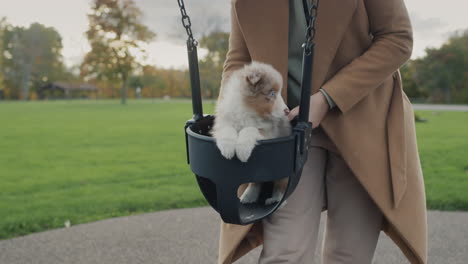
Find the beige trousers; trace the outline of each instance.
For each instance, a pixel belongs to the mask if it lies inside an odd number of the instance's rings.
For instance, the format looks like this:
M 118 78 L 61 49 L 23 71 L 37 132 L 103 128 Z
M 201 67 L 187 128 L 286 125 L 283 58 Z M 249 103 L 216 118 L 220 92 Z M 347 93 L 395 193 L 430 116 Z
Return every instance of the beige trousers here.
M 383 216 L 380 211 L 339 154 L 334 145 L 319 127 L 312 135 L 312 146 L 309 151 L 309 157 L 300 180 L 296 189 L 287 200 L 285 205 L 267 218 L 262 219 L 264 234 L 264 241 L 258 264 L 277 264 L 281 263 L 302 264 L 312 264 L 316 247 L 322 207 L 327 206 L 327 219 L 322 247 L 322 263 L 327 264 L 345 263 L 350 264 L 362 264 L 371 263 L 378 240 L 383 219 Z

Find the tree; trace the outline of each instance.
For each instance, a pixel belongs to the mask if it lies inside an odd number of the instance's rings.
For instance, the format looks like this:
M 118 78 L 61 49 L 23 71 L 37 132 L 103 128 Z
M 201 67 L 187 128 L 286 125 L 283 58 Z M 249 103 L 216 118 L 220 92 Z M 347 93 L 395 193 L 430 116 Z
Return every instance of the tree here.
M 3 63 L 4 53 L 4 31 L 6 24 L 6 18 L 2 18 L 1 20 L 0 18 L 0 100 L 2 100 L 3 99 L 5 95 L 4 88 L 4 75 L 3 71 L 4 67 Z
M 219 31 L 215 31 L 201 38 L 200 43 L 200 47 L 208 49 L 208 54 L 200 62 L 201 85 L 206 97 L 211 98 L 215 98 L 218 96 L 220 85 L 223 66 L 226 56 L 228 50 L 229 34 L 224 32 Z
M 126 103 L 126 92 L 127 82 L 133 70 L 139 65 L 135 57 L 137 52 L 145 53 L 142 43 L 151 41 L 156 35 L 140 22 L 142 13 L 133 0 L 94 0 L 91 12 L 88 16 L 90 26 L 86 34 L 91 47 L 91 52 L 87 53 L 81 66 L 81 75 L 86 79 L 93 79 L 122 83 L 121 98 L 122 105 Z
M 157 68 L 151 65 L 144 65 L 138 75 L 133 75 L 129 80 L 129 87 L 134 88 L 138 87 L 142 88 L 142 97 L 162 97 L 166 96 L 177 97 L 190 97 L 189 82 L 189 74 L 187 70 Z
M 468 65 L 468 29 L 463 32 L 456 32 L 450 37 L 448 41 L 439 48 L 430 48 L 426 49 L 427 56 L 413 61 L 414 73 L 411 77 L 421 91 L 425 91 L 429 96 L 429 100 L 433 102 L 458 103 L 468 103 L 468 68 L 465 66 Z
M 418 85 L 415 80 L 416 74 L 416 70 L 415 63 L 412 61 L 408 61 L 407 63 L 403 65 L 400 69 L 401 75 L 402 76 L 403 88 L 408 97 L 413 98 L 423 98 L 427 97 L 427 90 L 424 89 L 424 86 Z
M 3 31 L 3 56 L 2 69 L 4 82 L 9 91 L 9 96 L 16 99 L 21 97 L 24 101 L 29 99 L 30 88 L 34 89 L 45 84 L 46 82 L 58 79 L 65 71 L 63 60 L 61 53 L 62 47 L 62 39 L 59 33 L 53 28 L 42 25 L 38 23 L 32 23 L 29 28 L 19 27 L 14 27 L 8 24 L 2 25 Z

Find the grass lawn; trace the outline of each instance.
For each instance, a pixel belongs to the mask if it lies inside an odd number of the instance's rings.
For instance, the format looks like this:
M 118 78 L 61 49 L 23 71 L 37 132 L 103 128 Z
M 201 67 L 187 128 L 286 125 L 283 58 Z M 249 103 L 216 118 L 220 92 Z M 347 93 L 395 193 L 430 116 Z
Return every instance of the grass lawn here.
M 70 220 L 72 225 L 111 217 L 175 208 L 203 206 L 207 205 L 186 163 L 183 125 L 191 115 L 191 105 L 189 101 L 141 101 L 131 100 L 123 107 L 117 100 L 102 101 L 0 102 L 0 239 L 12 237 L 63 226 L 65 221 Z M 435 115 L 430 111 L 417 111 L 429 122 L 417 124 L 418 139 L 427 190 L 428 207 L 432 209 L 455 210 L 468 210 L 468 113 L 452 112 L 439 112 Z M 213 103 L 204 104 L 206 112 L 212 113 Z
M 427 123 L 416 123 L 418 145 L 425 182 L 426 189 L 427 207 L 431 209 L 448 210 L 468 210 L 468 112 L 449 112 L 427 111 L 416 111 L 417 114 L 428 119 Z

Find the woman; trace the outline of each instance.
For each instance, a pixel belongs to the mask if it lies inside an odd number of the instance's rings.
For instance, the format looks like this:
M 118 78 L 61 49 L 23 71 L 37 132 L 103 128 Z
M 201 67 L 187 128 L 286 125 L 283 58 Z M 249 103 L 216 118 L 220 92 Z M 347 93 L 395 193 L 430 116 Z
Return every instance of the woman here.
M 221 221 L 218 263 L 232 263 L 256 247 L 264 244 L 258 263 L 313 263 L 314 254 L 321 211 L 327 209 L 328 218 L 322 252 L 324 263 L 371 263 L 381 229 L 392 239 L 411 263 L 427 263 L 427 229 L 425 192 L 416 139 L 412 105 L 403 91 L 398 69 L 409 59 L 412 51 L 412 28 L 403 0 L 321 0 L 316 25 L 314 70 L 313 74 L 310 119 L 314 127 L 309 157 L 298 186 L 285 205 L 269 217 L 246 226 L 228 224 Z M 228 53 L 224 66 L 222 84 L 229 78 L 230 73 L 253 60 L 261 61 L 273 65 L 283 75 L 283 96 L 292 108 L 297 105 L 297 53 L 301 51 L 297 44 L 297 27 L 304 27 L 298 14 L 302 0 L 233 0 L 231 10 L 231 30 Z M 299 111 L 296 106 L 290 113 L 291 118 Z

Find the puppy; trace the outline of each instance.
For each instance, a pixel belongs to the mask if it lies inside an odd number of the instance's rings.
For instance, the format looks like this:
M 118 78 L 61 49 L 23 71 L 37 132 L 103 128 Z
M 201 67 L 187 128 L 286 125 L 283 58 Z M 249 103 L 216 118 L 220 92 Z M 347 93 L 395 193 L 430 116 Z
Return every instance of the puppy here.
M 281 97 L 282 81 L 281 74 L 270 65 L 256 61 L 252 62 L 233 72 L 225 84 L 215 109 L 216 118 L 211 132 L 221 153 L 225 158 L 230 159 L 236 155 L 240 161 L 247 162 L 258 140 L 276 138 L 291 135 L 291 126 L 287 116 L 289 109 Z M 252 203 L 257 201 L 261 190 L 261 183 L 250 183 L 240 198 L 241 203 Z M 287 186 L 288 178 L 274 182 L 272 197 L 267 199 L 264 203 L 271 204 L 281 200 Z

